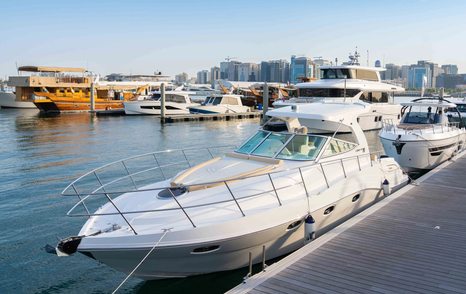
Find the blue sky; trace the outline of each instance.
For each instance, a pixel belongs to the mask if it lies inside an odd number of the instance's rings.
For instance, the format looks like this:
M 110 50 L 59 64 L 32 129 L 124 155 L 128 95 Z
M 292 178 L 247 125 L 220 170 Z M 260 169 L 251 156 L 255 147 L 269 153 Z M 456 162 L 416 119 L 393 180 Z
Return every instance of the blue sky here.
M 233 1 L 145 1 L 141 0 L 125 1 L 54 1 L 50 0 L 38 1 L 23 0 L 0 2 L 0 77 L 15 74 L 15 61 L 20 65 L 49 65 L 86 67 L 90 70 L 104 74 L 113 72 L 130 73 L 150 73 L 156 70 L 172 75 L 185 71 L 192 75 L 198 71 L 218 64 L 228 56 L 233 56 L 244 62 L 256 62 L 273 59 L 289 59 L 292 54 L 323 57 L 329 59 L 346 60 L 348 53 L 358 45 L 365 65 L 367 49 L 371 65 L 378 58 L 386 63 L 411 64 L 420 59 L 426 59 L 442 64 L 451 63 L 458 64 L 461 72 L 466 72 L 466 0 L 442 0 L 342 1 L 338 0 L 274 1 L 237 0 Z

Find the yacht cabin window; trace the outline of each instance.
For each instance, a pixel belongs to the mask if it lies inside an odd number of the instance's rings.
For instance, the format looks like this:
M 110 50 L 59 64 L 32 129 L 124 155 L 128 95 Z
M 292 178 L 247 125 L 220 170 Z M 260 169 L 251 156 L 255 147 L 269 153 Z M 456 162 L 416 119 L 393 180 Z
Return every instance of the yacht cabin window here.
M 308 160 L 314 160 L 320 152 L 326 141 L 326 137 L 314 135 L 293 134 L 285 133 L 275 133 L 263 131 L 259 131 L 238 149 L 235 151 L 239 153 L 248 154 L 266 157 L 290 160 L 297 160 L 301 161 Z
M 299 88 L 298 91 L 298 96 L 301 97 L 312 97 L 333 98 L 355 97 L 360 91 L 359 89 L 346 89 L 332 88 Z
M 322 79 L 347 79 L 351 78 L 350 71 L 349 69 L 339 68 L 330 68 L 326 69 L 322 69 Z
M 324 152 L 322 157 L 327 157 L 335 155 L 341 153 L 347 152 L 355 148 L 357 145 L 352 143 L 332 138 L 329 143 L 325 151 Z
M 372 81 L 379 81 L 379 78 L 376 71 L 359 69 L 356 69 L 355 72 L 356 73 L 355 78 L 358 79 Z

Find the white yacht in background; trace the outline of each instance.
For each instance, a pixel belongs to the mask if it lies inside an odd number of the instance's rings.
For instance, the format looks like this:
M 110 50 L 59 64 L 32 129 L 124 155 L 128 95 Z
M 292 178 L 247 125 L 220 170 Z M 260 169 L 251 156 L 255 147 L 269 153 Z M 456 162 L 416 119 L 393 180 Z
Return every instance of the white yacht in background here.
M 138 100 L 132 101 L 126 101 L 122 104 L 124 104 L 125 114 L 130 115 L 161 115 L 161 105 L 160 92 L 155 92 L 149 95 L 138 97 Z M 197 106 L 200 104 L 191 102 L 190 94 L 191 96 L 195 92 L 179 91 L 166 91 L 165 94 L 166 95 L 165 102 L 165 113 L 168 115 L 172 115 L 189 114 L 189 107 Z
M 190 113 L 197 114 L 208 114 L 231 113 L 243 113 L 252 111 L 248 106 L 243 106 L 241 99 L 241 95 L 226 94 L 222 95 L 214 95 L 207 97 L 202 105 L 189 108 Z
M 3 87 L 0 91 L 0 108 L 18 108 L 33 109 L 37 109 L 33 102 L 27 101 L 20 101 L 16 99 L 16 93 L 14 92 L 14 88 L 10 87 Z
M 367 141 L 355 117 L 366 111 L 362 105 L 319 102 L 305 105 L 297 111 L 287 107 L 270 111 L 267 115 L 284 120 L 289 128 L 286 132 L 269 132 L 261 129 L 234 151 L 220 156 L 212 156 L 212 148 L 208 149 L 211 159 L 196 165 L 190 164 L 188 150 L 178 150 L 180 158 L 186 159 L 185 169 L 169 177 L 166 170 L 180 165 L 180 161 L 160 162 L 176 150 L 147 154 L 106 165 L 84 175 L 69 185 L 62 194 L 76 196 L 78 201 L 68 214 L 73 216 L 81 207 L 87 220 L 77 236 L 64 239 L 57 245 L 56 252 L 65 256 L 77 251 L 125 273 L 135 270 L 133 275 L 145 279 L 182 277 L 235 269 L 247 266 L 250 252 L 254 263 L 262 261 L 263 245 L 266 259 L 270 259 L 292 252 L 338 223 L 364 209 L 406 183 L 408 179 L 399 166 L 392 158 L 376 158 L 369 153 Z M 317 129 L 334 129 L 342 126 L 353 134 L 355 140 L 347 141 L 335 137 L 310 134 L 298 121 L 302 115 L 314 122 Z M 90 204 L 98 199 L 112 199 L 104 205 L 97 204 L 95 212 Z M 149 184 L 140 181 L 144 173 L 149 173 Z M 158 182 L 152 172 L 160 170 Z M 193 154 L 198 158 L 201 154 L 197 149 Z M 144 262 L 135 268 L 144 257 Z
M 466 98 L 452 98 L 448 100 L 456 105 L 456 108 L 453 108 L 447 109 L 447 115 L 449 119 L 450 122 L 461 122 L 466 125 Z
M 324 66 L 320 67 L 322 79 L 315 81 L 297 84 L 298 97 L 283 101 L 279 100 L 273 103 L 273 107 L 278 107 L 311 103 L 324 100 L 329 101 L 361 101 L 369 105 L 369 111 L 361 114 L 358 118 L 358 122 L 364 131 L 378 129 L 382 128 L 382 120 L 389 119 L 397 122 L 400 118 L 400 114 L 401 106 L 393 103 L 393 95 L 404 91 L 404 88 L 394 85 L 382 82 L 380 76 L 380 71 L 386 70 L 382 68 L 360 66 L 358 60 L 359 55 L 356 51 L 355 54 L 350 56 L 350 62 L 337 66 Z M 306 121 L 301 121 L 302 125 L 306 125 Z
M 466 133 L 462 122 L 449 122 L 446 110 L 456 108 L 455 104 L 446 101 L 442 99 L 420 98 L 406 103 L 402 103 L 403 109 L 403 116 L 399 124 L 389 121 L 384 121 L 384 126 L 379 135 L 385 151 L 388 156 L 392 157 L 407 171 L 427 170 L 432 169 L 453 156 L 465 147 Z

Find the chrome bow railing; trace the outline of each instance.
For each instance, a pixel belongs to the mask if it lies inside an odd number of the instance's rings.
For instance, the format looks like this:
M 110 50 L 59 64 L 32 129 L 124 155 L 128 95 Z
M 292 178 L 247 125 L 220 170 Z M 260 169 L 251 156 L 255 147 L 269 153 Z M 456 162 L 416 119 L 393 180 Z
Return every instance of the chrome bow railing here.
M 166 186 L 154 188 L 139 188 L 151 183 L 166 180 L 180 171 L 190 167 L 202 160 L 206 156 L 200 156 L 200 152 L 196 149 L 177 149 L 143 154 L 110 163 L 86 173 L 71 183 L 63 190 L 62 195 L 78 197 L 78 202 L 68 211 L 67 216 L 97 216 L 120 215 L 131 230 L 136 234 L 138 233 L 126 216 L 130 215 L 148 213 L 157 213 L 178 210 L 183 214 L 192 226 L 196 228 L 196 223 L 188 213 L 190 209 L 233 202 L 242 216 L 246 216 L 245 209 L 241 205 L 241 200 L 257 197 L 274 195 L 278 207 L 284 203 L 280 193 L 291 187 L 302 186 L 304 196 L 309 197 L 331 187 L 334 182 L 360 171 L 365 167 L 372 166 L 376 157 L 374 153 L 358 155 L 345 158 L 318 163 L 313 162 L 307 165 L 289 169 L 270 172 L 262 174 L 216 181 L 208 181 L 180 187 L 174 187 L 167 182 Z M 124 211 L 113 201 L 116 197 L 125 193 L 140 193 L 153 191 L 155 195 L 165 190 L 177 205 L 173 208 Z M 232 198 L 192 205 L 184 205 L 176 195 L 176 189 L 189 189 L 195 187 L 223 187 L 225 193 Z M 269 189 L 246 195 L 241 195 L 232 184 L 242 180 L 255 179 L 263 183 L 270 182 Z M 116 212 L 102 213 L 90 213 L 95 209 L 89 208 L 88 203 L 98 196 L 114 207 Z M 232 149 L 231 145 L 203 149 L 208 158 L 214 158 L 218 150 Z M 278 179 L 283 175 L 300 180 L 284 186 Z M 319 175 L 323 185 L 323 189 L 316 190 L 309 185 L 312 176 L 313 183 L 317 181 Z M 164 164 L 162 160 L 169 160 L 162 158 L 170 154 L 176 154 L 180 160 L 170 163 Z M 146 164 L 134 170 L 134 160 L 139 164 L 141 160 Z M 84 213 L 73 213 L 79 207 L 84 208 Z M 192 154 L 196 155 L 196 162 L 190 161 Z M 111 170 L 110 175 L 103 175 L 105 170 Z M 118 173 L 113 170 L 117 167 L 122 170 Z M 140 178 L 144 175 L 148 175 L 145 181 Z M 154 172 L 159 172 L 158 178 L 154 176 Z M 97 208 L 102 205 L 98 203 Z

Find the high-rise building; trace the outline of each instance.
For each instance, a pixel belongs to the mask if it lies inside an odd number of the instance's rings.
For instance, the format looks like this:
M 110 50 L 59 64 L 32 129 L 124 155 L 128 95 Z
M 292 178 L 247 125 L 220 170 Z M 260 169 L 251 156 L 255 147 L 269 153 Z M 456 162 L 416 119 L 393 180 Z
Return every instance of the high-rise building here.
M 212 87 L 214 87 L 217 80 L 219 80 L 221 78 L 221 74 L 220 67 L 217 67 L 215 66 L 211 68 L 210 73 L 210 80 Z
M 412 65 L 408 71 L 408 80 L 407 87 L 409 88 L 416 89 L 420 89 L 424 86 L 426 88 L 430 88 L 432 84 L 432 74 L 430 68 L 430 67 L 418 65 Z
M 227 79 L 231 81 L 238 81 L 238 67 L 241 62 L 235 61 L 229 61 L 228 64 L 227 75 Z
M 451 74 L 455 75 L 458 74 L 458 69 L 457 65 L 449 64 L 445 65 L 442 65 L 441 67 L 443 70 L 445 74 Z
M 250 81 L 254 82 L 259 80 L 259 67 L 257 64 L 253 63 L 241 63 L 237 64 L 237 72 L 238 78 L 235 80 L 240 81 Z
M 311 59 L 307 57 L 297 57 L 294 55 L 291 56 L 290 73 L 290 82 L 293 83 L 297 83 L 306 78 L 313 78 L 314 76 L 314 65 Z
M 321 72 L 320 67 L 323 66 L 327 66 L 331 65 L 331 62 L 329 60 L 325 60 L 321 58 L 323 57 L 319 57 L 313 60 L 314 66 L 314 76 L 316 79 L 320 79 L 321 77 Z
M 262 82 L 266 82 L 270 81 L 270 66 L 269 62 L 265 61 L 262 61 L 260 65 L 260 81 Z
M 196 80 L 198 84 L 205 84 L 209 83 L 210 79 L 210 75 L 208 70 L 202 70 L 197 73 L 197 80 Z
M 179 84 L 182 84 L 187 82 L 189 78 L 188 74 L 184 72 L 182 73 L 181 73 L 175 76 L 175 82 Z
M 228 72 L 229 62 L 220 62 L 220 79 L 225 79 L 225 80 L 229 79 L 228 76 Z
M 449 74 L 443 73 L 437 77 L 437 87 L 441 87 L 449 89 L 453 89 L 458 87 L 459 86 L 466 85 L 466 74 Z
M 384 80 L 396 80 L 401 78 L 402 76 L 402 68 L 399 66 L 392 63 L 390 63 L 385 65 L 385 69 L 387 69 L 383 72 L 381 72 L 381 78 Z

